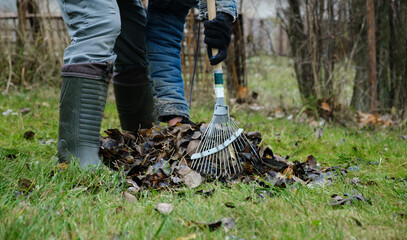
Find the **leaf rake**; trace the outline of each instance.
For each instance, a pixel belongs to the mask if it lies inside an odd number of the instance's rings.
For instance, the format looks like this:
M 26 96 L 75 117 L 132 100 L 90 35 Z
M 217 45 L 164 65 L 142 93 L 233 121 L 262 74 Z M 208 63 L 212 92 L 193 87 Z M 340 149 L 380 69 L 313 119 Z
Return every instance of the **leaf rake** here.
M 209 125 L 205 131 L 199 144 L 196 153 L 191 156 L 192 163 L 191 167 L 199 172 L 203 174 L 212 175 L 219 177 L 224 176 L 232 176 L 243 171 L 243 163 L 249 161 L 253 163 L 259 161 L 260 158 L 256 150 L 248 140 L 244 134 L 243 129 L 238 127 L 236 123 L 230 118 L 228 106 L 226 104 L 224 94 L 223 73 L 221 63 L 215 65 L 213 73 L 214 77 L 214 85 L 216 100 L 213 117 Z M 208 16 L 210 20 L 216 18 L 216 8 L 214 0 L 207 0 L 208 12 Z M 217 55 L 218 49 L 212 49 L 213 56 Z M 250 153 L 248 157 L 241 153 Z

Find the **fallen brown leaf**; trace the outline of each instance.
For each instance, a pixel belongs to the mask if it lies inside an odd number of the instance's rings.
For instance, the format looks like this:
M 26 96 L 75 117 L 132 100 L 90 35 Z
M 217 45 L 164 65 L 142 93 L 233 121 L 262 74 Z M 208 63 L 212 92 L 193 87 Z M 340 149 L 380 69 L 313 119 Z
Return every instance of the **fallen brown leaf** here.
M 158 211 L 162 214 L 167 215 L 165 214 L 170 214 L 173 210 L 173 205 L 168 203 L 158 203 L 156 206 L 157 211 Z
M 189 187 L 191 188 L 195 188 L 199 186 L 202 182 L 202 178 L 200 174 L 195 171 L 191 171 L 183 177 L 184 184 Z
M 194 141 L 190 141 L 187 148 L 187 154 L 190 156 L 196 152 L 196 148 L 197 149 L 200 142 L 199 140 L 192 140 Z
M 190 234 L 186 236 L 182 237 L 179 237 L 175 239 L 177 240 L 189 240 L 196 239 L 197 236 L 196 233 L 192 233 L 194 234 Z
M 137 198 L 133 195 L 127 192 L 124 192 L 123 197 L 124 195 L 124 199 L 128 202 L 133 203 L 131 202 L 136 202 L 137 200 Z
M 331 108 L 328 103 L 324 102 L 322 102 L 320 108 L 328 112 L 331 112 Z
M 22 108 L 18 111 L 22 114 L 26 114 L 30 112 L 32 110 L 30 108 L 26 107 Z

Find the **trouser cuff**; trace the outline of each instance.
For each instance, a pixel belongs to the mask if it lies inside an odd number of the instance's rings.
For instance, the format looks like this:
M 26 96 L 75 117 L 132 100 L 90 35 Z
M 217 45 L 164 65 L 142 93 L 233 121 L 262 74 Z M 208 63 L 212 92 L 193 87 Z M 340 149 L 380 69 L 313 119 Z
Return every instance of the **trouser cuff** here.
M 183 105 L 184 104 L 165 103 L 167 104 L 158 104 L 156 107 L 156 112 L 158 116 L 158 120 L 162 122 L 167 122 L 171 119 L 175 117 L 182 117 L 188 119 L 189 119 L 189 111 L 188 107 Z
M 62 69 L 61 77 L 78 77 L 99 80 L 103 80 L 107 82 L 109 82 L 112 77 L 113 67 L 112 63 L 108 62 L 104 63 L 80 63 L 64 65 Z

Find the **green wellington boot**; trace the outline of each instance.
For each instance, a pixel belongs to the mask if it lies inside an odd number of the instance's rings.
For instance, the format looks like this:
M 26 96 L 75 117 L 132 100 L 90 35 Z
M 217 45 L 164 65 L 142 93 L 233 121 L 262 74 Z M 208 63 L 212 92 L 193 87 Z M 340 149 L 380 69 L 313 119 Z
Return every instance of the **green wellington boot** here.
M 58 157 L 60 162 L 70 162 L 72 158 L 78 160 L 81 168 L 87 169 L 91 166 L 100 164 L 101 162 L 98 155 L 100 143 L 100 130 L 101 122 L 105 107 L 108 87 L 108 82 L 104 80 L 100 80 L 77 77 L 63 77 L 60 101 L 59 132 L 57 147 L 58 151 Z
M 122 129 L 128 131 L 134 131 L 145 128 L 151 128 L 154 120 L 153 112 L 154 108 L 154 104 L 146 73 L 142 71 L 137 72 L 133 71 L 122 75 L 114 76 L 113 81 L 114 91 L 118 113 Z

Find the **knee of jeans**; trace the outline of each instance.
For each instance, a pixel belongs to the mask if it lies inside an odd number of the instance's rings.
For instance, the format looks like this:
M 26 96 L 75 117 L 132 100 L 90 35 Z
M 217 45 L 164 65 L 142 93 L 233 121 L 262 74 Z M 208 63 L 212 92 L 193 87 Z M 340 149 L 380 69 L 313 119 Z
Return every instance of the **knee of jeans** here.
M 120 14 L 114 14 L 114 17 L 112 17 L 112 20 L 110 24 L 109 25 L 111 26 L 110 31 L 112 31 L 112 33 L 119 35 L 121 30 L 121 21 Z
M 117 36 L 120 34 L 121 28 L 121 23 L 120 14 L 117 12 L 113 13 L 110 13 L 110 14 L 97 17 L 96 24 L 100 24 L 101 25 L 96 28 L 98 28 L 100 33 L 104 36 L 109 35 L 113 35 Z
M 70 34 L 72 42 L 70 43 L 74 43 L 91 39 L 102 38 L 98 40 L 103 42 L 103 37 L 109 39 L 112 37 L 116 38 L 120 33 L 121 27 L 121 21 L 119 12 L 115 10 L 106 10 L 92 13 L 87 15 L 80 18 L 78 17 L 70 21 L 70 24 L 66 26 L 68 26 L 68 30 Z

